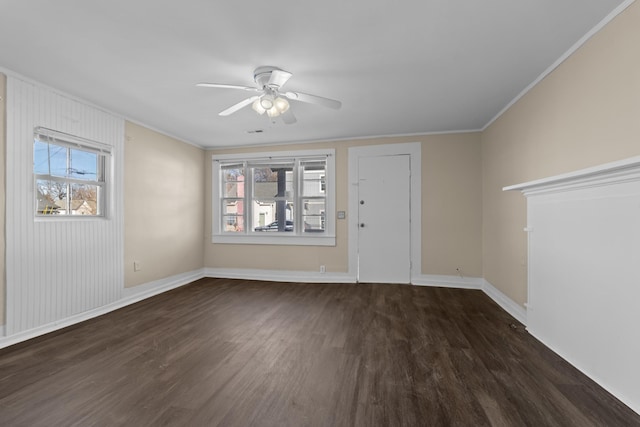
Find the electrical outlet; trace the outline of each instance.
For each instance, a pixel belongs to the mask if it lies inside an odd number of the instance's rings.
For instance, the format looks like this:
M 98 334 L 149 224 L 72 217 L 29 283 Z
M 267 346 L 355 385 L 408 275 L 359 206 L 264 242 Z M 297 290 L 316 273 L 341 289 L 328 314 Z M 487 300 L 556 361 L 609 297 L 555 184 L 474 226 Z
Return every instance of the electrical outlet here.
M 326 271 L 325 265 L 321 265 L 320 268 L 320 273 L 325 273 Z
M 135 272 L 139 271 L 141 270 L 141 266 L 139 261 L 134 261 L 133 265 L 134 271 Z

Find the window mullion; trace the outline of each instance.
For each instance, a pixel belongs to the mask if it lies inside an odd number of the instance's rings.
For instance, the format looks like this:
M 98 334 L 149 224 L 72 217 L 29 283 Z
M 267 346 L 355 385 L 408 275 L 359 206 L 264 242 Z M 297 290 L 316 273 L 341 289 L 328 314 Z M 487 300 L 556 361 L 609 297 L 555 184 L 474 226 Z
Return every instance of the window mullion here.
M 301 196 L 300 192 L 302 187 L 301 182 L 303 175 L 300 171 L 300 159 L 296 157 L 294 167 L 294 172 L 293 182 L 294 188 L 292 193 L 294 198 L 293 204 L 295 211 L 294 231 L 296 235 L 301 235 L 303 231 L 302 222 L 302 213 Z
M 227 182 L 225 178 L 224 177 L 223 170 L 221 170 L 220 173 L 221 179 L 220 190 L 222 197 L 223 203 L 221 204 L 220 209 L 220 222 L 221 230 L 225 230 L 226 228 L 225 208 L 226 204 L 224 201 L 227 199 L 223 197 L 225 193 L 224 193 Z
M 68 180 L 71 166 L 71 151 L 69 147 L 66 147 L 66 170 L 65 172 L 67 197 L 66 198 L 66 208 L 67 206 L 66 212 L 70 213 L 72 206 L 71 199 L 72 195 L 71 190 L 71 184 Z
M 245 190 L 244 197 L 245 203 L 244 213 L 245 229 L 244 234 L 249 234 L 255 227 L 253 218 L 254 190 L 254 174 L 253 167 L 250 166 L 249 162 L 244 161 L 245 179 Z

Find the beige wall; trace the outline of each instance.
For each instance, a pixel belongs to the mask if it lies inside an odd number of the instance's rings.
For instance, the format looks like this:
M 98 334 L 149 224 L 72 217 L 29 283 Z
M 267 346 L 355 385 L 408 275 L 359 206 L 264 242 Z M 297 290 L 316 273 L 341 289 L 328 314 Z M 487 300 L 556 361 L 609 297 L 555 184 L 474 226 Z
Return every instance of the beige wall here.
M 208 151 L 206 157 L 206 235 L 211 236 L 211 154 L 249 153 L 253 152 L 326 148 L 336 148 L 336 210 L 348 211 L 348 147 L 411 142 L 422 142 L 422 183 L 423 199 L 422 274 L 457 275 L 456 268 L 460 267 L 467 276 L 482 277 L 481 244 L 481 216 L 482 210 L 481 189 L 480 136 L 476 133 L 457 134 L 368 139 L 309 144 L 262 147 L 258 148 Z M 205 246 L 205 267 L 223 268 L 318 271 L 320 265 L 325 265 L 328 272 L 348 272 L 347 221 L 337 220 L 335 247 L 247 245 L 212 244 L 209 237 Z
M 640 3 L 636 2 L 598 33 L 482 133 L 483 203 L 483 269 L 485 279 L 518 303 L 523 304 L 527 300 L 526 263 L 526 236 L 522 229 L 526 224 L 526 199 L 518 192 L 502 193 L 501 187 L 583 168 L 640 154 L 640 32 Z
M 5 248 L 6 244 L 5 229 L 5 171 L 6 133 L 5 129 L 6 115 L 6 76 L 0 72 L 0 163 L 1 167 L 0 171 L 0 325 L 5 325 L 5 301 L 6 285 L 5 262 Z
M 124 240 L 125 286 L 130 287 L 202 268 L 203 264 L 204 220 L 204 151 L 198 148 L 132 123 L 126 122 L 125 129 L 124 179 L 125 183 L 125 235 Z M 134 273 L 133 262 L 138 261 L 141 267 L 140 271 Z

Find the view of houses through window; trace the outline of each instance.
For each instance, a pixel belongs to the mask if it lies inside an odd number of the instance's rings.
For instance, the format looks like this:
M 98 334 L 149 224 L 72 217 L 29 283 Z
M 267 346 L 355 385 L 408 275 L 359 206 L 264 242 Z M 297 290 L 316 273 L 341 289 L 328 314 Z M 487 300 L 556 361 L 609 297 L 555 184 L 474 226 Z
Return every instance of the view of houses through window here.
M 241 162 L 222 162 L 220 166 L 221 175 L 222 231 L 230 233 L 290 232 L 299 234 L 325 231 L 326 190 L 326 157 L 295 159 L 270 159 Z
M 35 177 L 36 215 L 43 216 L 47 215 L 70 216 L 80 215 L 103 216 L 104 208 L 103 203 L 105 187 L 105 166 L 106 158 L 105 153 L 90 146 L 84 146 L 77 142 L 71 142 L 71 136 L 67 142 L 59 133 L 52 137 L 52 131 L 45 132 L 37 128 L 34 137 L 34 163 L 33 168 Z

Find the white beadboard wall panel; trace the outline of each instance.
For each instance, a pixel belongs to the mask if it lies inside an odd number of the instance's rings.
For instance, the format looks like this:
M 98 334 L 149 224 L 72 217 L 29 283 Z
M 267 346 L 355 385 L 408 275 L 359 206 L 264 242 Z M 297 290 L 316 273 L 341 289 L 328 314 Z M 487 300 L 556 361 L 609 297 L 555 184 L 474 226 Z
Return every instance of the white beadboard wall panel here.
M 124 120 L 66 95 L 10 75 L 7 80 L 7 175 L 6 241 L 7 249 L 7 315 L 5 332 L 8 336 L 49 324 L 121 300 L 124 287 L 123 244 L 123 178 L 122 173 L 124 134 Z M 109 173 L 108 213 L 106 218 L 38 219 L 34 218 L 33 143 L 33 128 L 41 126 L 103 143 L 112 146 L 111 169 Z

